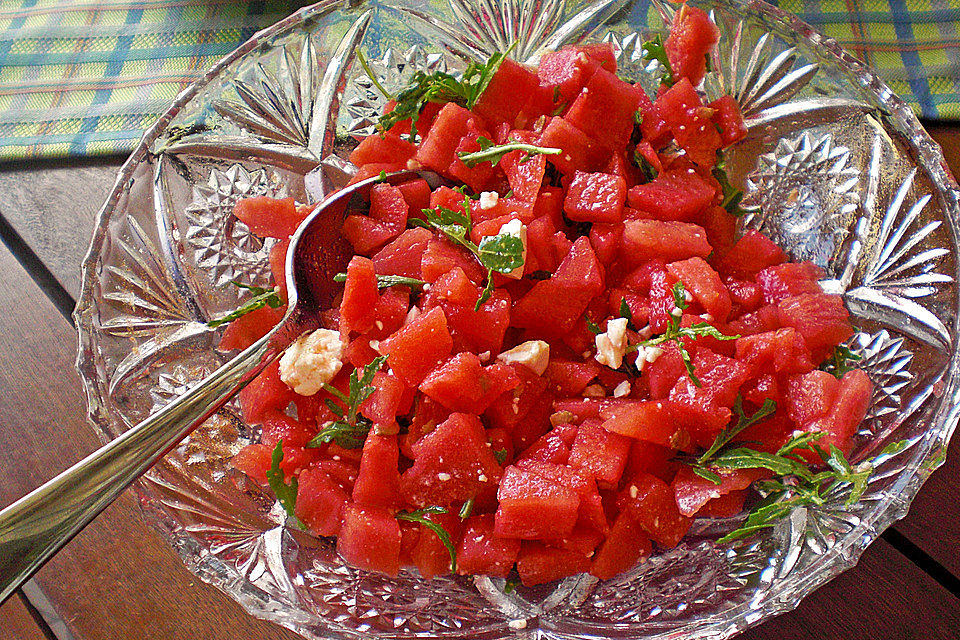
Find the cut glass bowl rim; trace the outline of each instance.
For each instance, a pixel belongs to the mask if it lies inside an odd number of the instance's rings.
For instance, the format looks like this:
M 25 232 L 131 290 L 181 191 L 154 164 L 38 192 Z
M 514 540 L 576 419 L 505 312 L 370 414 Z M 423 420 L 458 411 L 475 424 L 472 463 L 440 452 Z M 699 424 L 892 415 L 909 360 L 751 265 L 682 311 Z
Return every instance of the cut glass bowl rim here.
M 91 245 L 81 265 L 81 291 L 73 315 L 78 333 L 78 353 L 76 365 L 81 377 L 88 404 L 87 418 L 102 440 L 110 440 L 109 426 L 115 419 L 107 405 L 108 389 L 102 376 L 94 337 L 95 305 L 101 287 L 99 263 L 110 232 L 110 220 L 120 205 L 125 187 L 150 152 L 150 148 L 180 111 L 230 65 L 268 40 L 320 13 L 348 3 L 344 0 L 327 0 L 301 9 L 273 25 L 254 34 L 248 41 L 222 59 L 182 92 L 150 128 L 121 167 L 113 189 L 97 215 Z M 805 596 L 855 564 L 866 547 L 885 529 L 903 517 L 923 483 L 943 462 L 945 457 L 932 464 L 903 469 L 897 484 L 903 488 L 896 496 L 889 492 L 873 511 L 816 563 L 786 597 L 766 597 L 750 621 L 745 619 L 748 602 L 711 616 L 698 632 L 702 637 L 726 638 L 776 615 L 794 609 Z M 945 213 L 956 245 L 960 219 L 960 188 L 947 167 L 941 148 L 926 132 L 915 114 L 869 67 L 796 16 L 760 0 L 728 0 L 747 10 L 765 14 L 794 31 L 851 74 L 865 91 L 874 95 L 916 154 L 917 164 L 924 167 L 945 204 Z M 237 600 L 252 615 L 289 626 L 284 610 L 276 611 L 244 593 L 235 584 L 200 571 L 193 557 L 195 543 L 188 534 L 161 521 L 160 514 L 144 509 L 144 517 L 178 552 L 190 570 Z M 943 378 L 943 395 L 954 399 L 953 404 L 944 400 L 929 421 L 938 428 L 929 430 L 921 443 L 924 461 L 928 461 L 936 447 L 946 448 L 960 418 L 960 404 L 955 400 L 960 393 L 960 351 L 955 344 Z M 147 498 L 139 482 L 134 485 L 141 498 Z M 957 315 L 950 330 L 955 333 L 960 319 Z

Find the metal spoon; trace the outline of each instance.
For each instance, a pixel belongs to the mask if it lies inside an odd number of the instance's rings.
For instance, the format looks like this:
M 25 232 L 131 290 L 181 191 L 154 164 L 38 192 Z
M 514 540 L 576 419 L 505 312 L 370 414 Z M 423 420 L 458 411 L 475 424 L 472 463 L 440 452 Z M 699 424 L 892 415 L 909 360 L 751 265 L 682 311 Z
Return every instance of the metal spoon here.
M 286 258 L 286 281 L 288 308 L 283 320 L 268 334 L 218 369 L 184 395 L 21 499 L 0 511 L 0 604 L 73 537 L 118 497 L 120 493 L 200 424 L 213 414 L 272 362 L 299 336 L 320 326 L 320 312 L 331 307 L 337 291 L 332 277 L 345 269 L 351 250 L 339 232 L 346 212 L 357 208 L 361 197 L 368 196 L 373 184 L 384 181 L 395 184 L 419 175 L 408 171 L 362 181 L 333 194 L 322 202 L 301 224 L 291 239 Z

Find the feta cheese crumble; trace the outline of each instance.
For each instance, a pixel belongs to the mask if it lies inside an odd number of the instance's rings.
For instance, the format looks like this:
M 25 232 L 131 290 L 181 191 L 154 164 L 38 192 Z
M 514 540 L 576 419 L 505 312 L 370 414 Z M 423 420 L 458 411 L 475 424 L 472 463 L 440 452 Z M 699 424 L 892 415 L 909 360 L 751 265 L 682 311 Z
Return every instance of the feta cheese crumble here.
M 612 393 L 613 397 L 618 398 L 627 396 L 631 390 L 631 384 L 628 380 L 624 380 L 615 387 Z
M 549 344 L 542 340 L 531 340 L 522 343 L 505 352 L 500 353 L 497 357 L 497 361 L 507 364 L 519 364 L 524 365 L 539 376 L 542 376 L 546 370 L 549 359 Z
M 497 205 L 499 198 L 498 192 L 494 191 L 485 191 L 480 194 L 479 203 L 479 207 L 484 210 L 491 209 Z
M 279 365 L 280 379 L 299 395 L 310 396 L 316 394 L 324 384 L 329 383 L 342 368 L 343 345 L 339 332 L 327 329 L 319 329 L 311 333 L 303 335 L 288 347 L 281 358 Z
M 595 335 L 595 343 L 597 350 L 595 357 L 596 361 L 613 369 L 619 368 L 622 364 L 624 354 L 627 346 L 626 333 L 628 321 L 625 317 L 608 320 L 606 332 Z

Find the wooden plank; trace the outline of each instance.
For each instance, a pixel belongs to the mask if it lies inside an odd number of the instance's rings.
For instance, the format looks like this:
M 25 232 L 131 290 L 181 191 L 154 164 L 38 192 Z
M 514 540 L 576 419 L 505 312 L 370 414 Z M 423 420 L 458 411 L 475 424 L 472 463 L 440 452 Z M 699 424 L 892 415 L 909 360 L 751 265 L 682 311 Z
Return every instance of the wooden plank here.
M 46 162 L 40 161 L 20 163 L 0 169 L 0 213 L 47 266 L 60 284 L 74 297 L 78 295 L 80 284 L 80 265 L 92 238 L 96 214 L 112 189 L 122 160 L 113 158 Z
M 841 575 L 806 598 L 796 610 L 773 619 L 738 636 L 737 640 L 817 640 L 821 639 L 866 640 L 894 639 L 955 640 L 960 629 L 960 600 L 942 587 L 887 543 L 879 540 L 866 550 L 857 567 Z
M 264 638 L 292 640 L 300 636 L 245 614 L 239 605 L 188 572 L 172 549 L 142 521 L 134 496 L 128 492 L 84 530 L 38 573 L 35 580 L 51 601 L 77 640 L 235 640 L 239 638 Z M 0 458 L 0 504 L 6 505 L 96 448 L 99 442 L 85 419 L 85 401 L 74 369 L 75 333 L 47 301 L 9 253 L 0 247 L 0 305 L 5 311 L 0 324 L 0 436 L 5 452 Z
M 19 592 L 7 600 L 0 608 L 0 627 L 3 631 L 4 637 L 14 640 L 48 640 L 24 604 Z

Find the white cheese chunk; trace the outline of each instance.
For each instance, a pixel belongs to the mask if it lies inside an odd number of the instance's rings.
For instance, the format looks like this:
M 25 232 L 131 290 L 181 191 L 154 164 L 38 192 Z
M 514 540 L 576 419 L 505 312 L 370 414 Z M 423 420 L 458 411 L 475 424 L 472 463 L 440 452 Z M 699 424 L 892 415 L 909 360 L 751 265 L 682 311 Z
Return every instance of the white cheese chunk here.
M 342 368 L 343 345 L 339 332 L 327 329 L 320 329 L 308 334 L 303 335 L 288 347 L 281 358 L 279 366 L 280 379 L 299 395 L 310 396 L 316 394 L 324 384 L 329 383 Z
M 612 393 L 613 397 L 618 398 L 624 397 L 628 395 L 631 390 L 631 383 L 627 380 L 625 380 L 620 383 L 614 388 Z
M 479 207 L 484 210 L 491 209 L 497 205 L 499 198 L 498 192 L 494 191 L 485 191 L 480 193 L 479 203 Z
M 608 320 L 606 332 L 595 335 L 595 343 L 597 350 L 596 361 L 613 369 L 619 368 L 622 364 L 624 354 L 627 346 L 626 333 L 628 321 L 625 317 Z
M 531 340 L 522 343 L 507 351 L 500 353 L 497 357 L 497 361 L 507 364 L 519 364 L 524 365 L 539 376 L 543 375 L 546 370 L 549 359 L 549 344 L 542 340 Z

